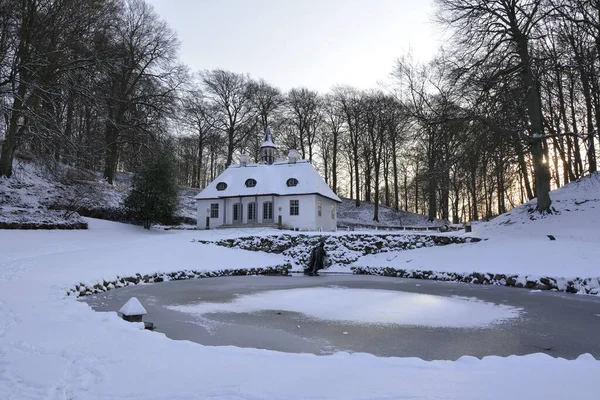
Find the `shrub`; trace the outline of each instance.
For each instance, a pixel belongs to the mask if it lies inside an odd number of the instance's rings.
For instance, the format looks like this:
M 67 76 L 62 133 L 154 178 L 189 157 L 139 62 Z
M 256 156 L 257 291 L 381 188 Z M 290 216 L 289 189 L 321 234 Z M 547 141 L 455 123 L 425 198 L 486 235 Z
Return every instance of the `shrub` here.
M 176 183 L 176 175 L 175 164 L 171 154 L 166 151 L 158 151 L 148 157 L 138 171 L 133 180 L 133 186 L 131 191 L 123 203 L 127 211 L 137 223 L 142 223 L 145 229 L 150 229 L 152 223 L 166 219 L 172 219 L 178 207 L 178 193 Z

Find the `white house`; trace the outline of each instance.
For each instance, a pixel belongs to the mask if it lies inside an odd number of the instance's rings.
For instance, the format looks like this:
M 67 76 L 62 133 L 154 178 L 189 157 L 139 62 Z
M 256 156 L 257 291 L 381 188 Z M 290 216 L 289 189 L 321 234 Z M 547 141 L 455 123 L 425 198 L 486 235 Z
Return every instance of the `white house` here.
M 297 151 L 290 151 L 288 161 L 276 160 L 274 156 L 276 148 L 271 136 L 270 127 L 266 126 L 265 139 L 260 148 L 261 163 L 249 165 L 247 156 L 242 156 L 239 164 L 230 166 L 196 196 L 198 228 L 226 226 L 281 225 L 286 228 L 305 230 L 335 231 L 337 223 L 337 205 L 341 200 L 331 189 L 312 165 L 307 160 L 299 160 Z

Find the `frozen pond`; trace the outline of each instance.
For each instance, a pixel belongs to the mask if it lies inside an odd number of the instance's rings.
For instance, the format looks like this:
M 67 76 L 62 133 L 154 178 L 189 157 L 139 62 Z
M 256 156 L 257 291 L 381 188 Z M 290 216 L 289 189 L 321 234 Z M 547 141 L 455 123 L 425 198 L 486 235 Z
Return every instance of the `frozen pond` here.
M 543 352 L 557 357 L 574 358 L 583 353 L 600 356 L 600 326 L 597 315 L 600 311 L 600 298 L 511 288 L 460 284 L 371 276 L 331 276 L 301 277 L 232 277 L 170 282 L 130 287 L 88 297 L 84 300 L 98 311 L 116 311 L 133 295 L 140 300 L 149 313 L 143 320 L 153 322 L 158 330 L 173 339 L 194 341 L 206 345 L 229 345 L 293 352 L 328 354 L 339 351 L 365 352 L 381 356 L 414 356 L 426 359 L 455 359 L 463 355 L 474 356 L 524 354 Z

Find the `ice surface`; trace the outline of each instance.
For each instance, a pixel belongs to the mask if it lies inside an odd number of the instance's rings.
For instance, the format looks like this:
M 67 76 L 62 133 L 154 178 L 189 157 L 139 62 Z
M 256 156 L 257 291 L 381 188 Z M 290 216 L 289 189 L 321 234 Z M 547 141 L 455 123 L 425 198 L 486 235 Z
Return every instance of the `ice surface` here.
M 520 309 L 504 305 L 498 305 L 473 299 L 409 293 L 400 291 L 338 288 L 303 288 L 288 290 L 276 290 L 241 296 L 231 303 L 207 303 L 201 302 L 193 305 L 169 306 L 172 310 L 193 314 L 226 313 L 252 313 L 271 310 L 297 312 L 316 319 L 361 324 L 390 324 L 435 327 L 467 328 L 484 327 L 516 318 L 520 315 Z

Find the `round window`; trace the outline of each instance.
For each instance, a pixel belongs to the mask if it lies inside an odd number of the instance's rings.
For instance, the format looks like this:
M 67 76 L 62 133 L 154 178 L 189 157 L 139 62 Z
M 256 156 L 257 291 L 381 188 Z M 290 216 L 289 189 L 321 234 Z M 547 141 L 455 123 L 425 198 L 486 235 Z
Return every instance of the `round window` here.
M 227 184 L 223 182 L 219 182 L 216 187 L 218 189 L 216 190 L 222 191 L 226 189 L 227 188 Z
M 298 180 L 294 178 L 289 178 L 286 183 L 288 187 L 298 186 Z
M 247 187 L 255 187 L 257 183 L 257 181 L 256 180 L 251 178 L 246 180 L 245 185 Z

